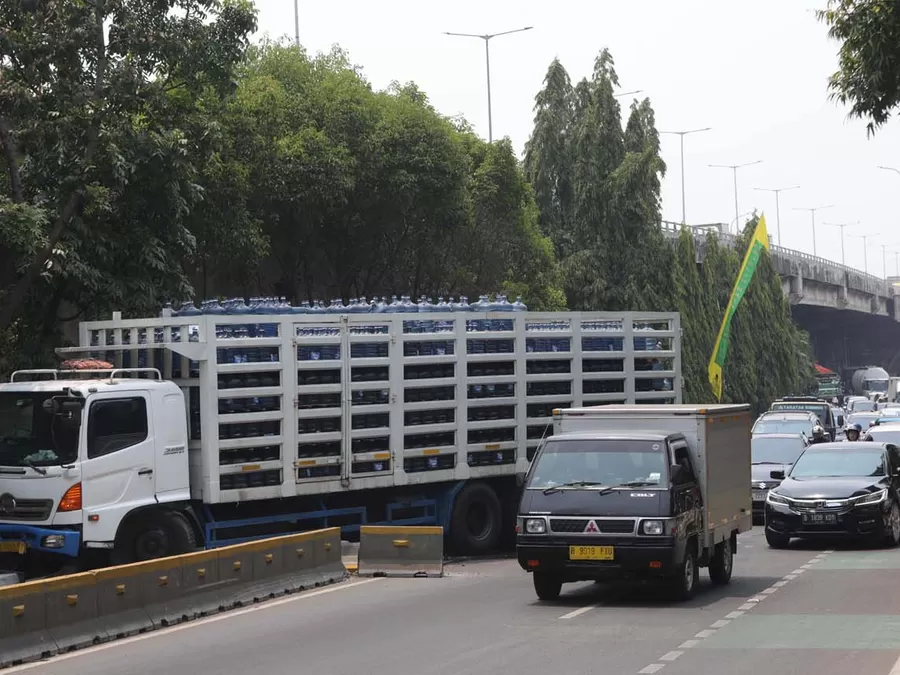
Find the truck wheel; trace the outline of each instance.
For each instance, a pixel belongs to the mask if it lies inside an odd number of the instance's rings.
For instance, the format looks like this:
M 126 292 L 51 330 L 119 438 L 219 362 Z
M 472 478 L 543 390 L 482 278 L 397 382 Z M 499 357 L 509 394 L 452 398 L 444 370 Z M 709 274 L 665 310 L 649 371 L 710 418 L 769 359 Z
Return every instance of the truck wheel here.
M 714 553 L 709 565 L 709 575 L 712 582 L 717 585 L 725 585 L 729 583 L 732 577 L 733 563 L 733 552 L 730 537 L 716 545 Z
M 137 562 L 187 553 L 196 549 L 197 545 L 196 535 L 191 525 L 182 514 L 175 512 L 152 512 L 145 515 L 138 515 L 134 521 L 128 524 L 117 559 L 129 562 Z
M 538 598 L 543 601 L 554 601 L 558 599 L 561 592 L 562 582 L 560 578 L 549 573 L 543 572 L 532 572 L 534 588 Z
M 774 549 L 785 549 L 789 547 L 790 541 L 790 536 L 774 532 L 766 528 L 765 532 L 765 536 L 768 546 Z
M 684 554 L 684 559 L 672 581 L 672 590 L 676 600 L 685 601 L 690 600 L 695 594 L 697 586 L 699 582 L 699 569 L 696 563 L 696 556 L 690 545 Z
M 469 555 L 478 555 L 490 552 L 498 547 L 501 538 L 502 506 L 495 492 L 489 485 L 482 483 L 474 483 L 463 488 L 456 499 L 452 512 L 450 524 L 451 539 L 456 549 L 461 553 Z

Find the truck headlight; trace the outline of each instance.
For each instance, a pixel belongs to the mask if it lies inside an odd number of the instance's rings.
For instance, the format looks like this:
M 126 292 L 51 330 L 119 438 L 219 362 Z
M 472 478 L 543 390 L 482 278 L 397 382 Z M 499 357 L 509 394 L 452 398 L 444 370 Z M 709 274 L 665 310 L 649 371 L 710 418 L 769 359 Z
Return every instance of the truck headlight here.
M 888 491 L 885 489 L 877 492 L 859 497 L 854 500 L 854 505 L 858 506 L 863 505 L 872 505 L 880 503 L 886 499 Z
M 662 521 L 658 520 L 643 520 L 641 527 L 642 533 L 646 535 L 653 535 L 657 536 L 664 534 L 664 526 Z
M 525 518 L 525 532 L 528 534 L 544 534 L 547 530 L 546 521 L 542 518 Z
M 50 549 L 59 549 L 64 547 L 65 543 L 65 535 L 46 535 L 41 540 L 41 546 Z

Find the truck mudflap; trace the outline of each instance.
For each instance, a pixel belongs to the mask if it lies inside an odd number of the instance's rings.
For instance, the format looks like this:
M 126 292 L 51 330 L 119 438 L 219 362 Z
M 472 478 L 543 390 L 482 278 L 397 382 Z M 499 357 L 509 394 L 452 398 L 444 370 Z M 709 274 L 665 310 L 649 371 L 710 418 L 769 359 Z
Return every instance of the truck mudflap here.
M 573 554 L 568 543 L 549 544 L 545 541 L 540 543 L 522 542 L 517 543 L 517 559 L 522 569 L 531 572 L 538 571 L 550 573 L 572 581 L 612 578 L 650 578 L 664 576 L 674 573 L 682 559 L 683 553 L 671 538 L 667 541 L 643 542 L 639 545 L 617 543 L 612 546 L 594 545 L 584 546 L 584 541 L 570 544 L 574 549 L 593 549 L 588 551 L 576 550 Z M 605 559 L 583 559 L 592 557 Z
M 26 550 L 40 551 L 46 553 L 71 557 L 78 557 L 81 546 L 81 533 L 74 530 L 58 529 L 20 524 L 0 523 L 0 553 L 24 554 L 23 543 Z

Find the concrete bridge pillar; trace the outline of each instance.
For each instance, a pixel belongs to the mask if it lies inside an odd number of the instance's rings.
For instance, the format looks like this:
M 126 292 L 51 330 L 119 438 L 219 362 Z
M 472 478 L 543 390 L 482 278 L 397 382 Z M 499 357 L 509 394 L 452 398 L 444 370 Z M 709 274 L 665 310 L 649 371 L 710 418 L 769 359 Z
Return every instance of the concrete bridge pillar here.
M 791 304 L 799 304 L 804 295 L 804 282 L 802 268 L 798 265 L 791 265 L 790 288 L 790 300 Z

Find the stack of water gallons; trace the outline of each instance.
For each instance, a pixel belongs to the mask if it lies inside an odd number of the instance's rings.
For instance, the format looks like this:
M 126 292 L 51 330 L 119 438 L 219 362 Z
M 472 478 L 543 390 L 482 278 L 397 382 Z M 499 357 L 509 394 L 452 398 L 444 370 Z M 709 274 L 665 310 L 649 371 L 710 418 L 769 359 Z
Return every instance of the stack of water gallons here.
M 204 300 L 198 308 L 193 301 L 184 302 L 176 310 L 170 302 L 165 306 L 172 316 L 282 314 L 410 313 L 421 312 L 477 312 L 528 311 L 520 296 L 514 302 L 510 302 L 505 294 L 495 294 L 493 298 L 486 294 L 481 296 L 477 302 L 469 303 L 467 296 L 460 296 L 457 302 L 451 296 L 446 300 L 441 296 L 435 301 L 423 294 L 417 302 L 413 302 L 410 295 L 393 296 L 389 302 L 386 297 L 368 299 L 364 297 L 351 299 L 347 305 L 340 299 L 334 299 L 328 305 L 323 301 L 304 302 L 295 307 L 283 297 L 252 297 L 248 303 L 242 298 Z M 492 326 L 479 329 L 491 330 Z M 430 328 L 426 332 L 436 332 Z

